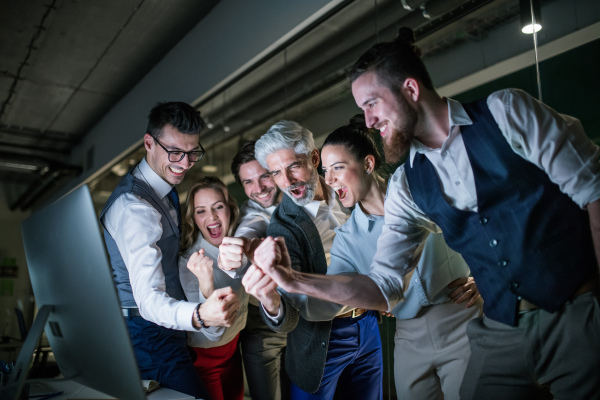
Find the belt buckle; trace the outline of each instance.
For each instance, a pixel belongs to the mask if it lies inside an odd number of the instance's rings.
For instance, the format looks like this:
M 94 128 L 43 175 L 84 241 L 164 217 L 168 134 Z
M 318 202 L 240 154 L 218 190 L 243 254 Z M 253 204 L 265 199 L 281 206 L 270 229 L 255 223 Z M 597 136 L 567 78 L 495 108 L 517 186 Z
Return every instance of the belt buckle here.
M 524 314 L 538 309 L 538 308 L 535 304 L 531 303 L 524 299 L 520 298 L 518 304 L 518 313 L 520 314 Z
M 361 315 L 356 313 L 359 311 L 358 310 L 357 308 L 356 308 L 352 310 L 352 318 L 356 318 L 357 317 Z

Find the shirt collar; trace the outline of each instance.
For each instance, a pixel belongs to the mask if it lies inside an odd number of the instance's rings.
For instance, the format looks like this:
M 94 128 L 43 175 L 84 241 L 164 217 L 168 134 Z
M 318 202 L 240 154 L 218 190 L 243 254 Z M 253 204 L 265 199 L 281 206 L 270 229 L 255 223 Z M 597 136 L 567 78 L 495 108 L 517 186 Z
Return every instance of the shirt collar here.
M 472 125 L 473 123 L 471 119 L 460 102 L 450 98 L 446 98 L 448 110 L 449 128 L 449 136 L 448 138 L 442 147 L 445 147 L 446 143 L 451 141 L 460 131 L 454 127 L 468 125 Z M 439 149 L 432 149 L 424 145 L 417 140 L 412 140 L 409 152 L 409 157 L 411 168 L 416 153 L 425 153 L 436 150 L 441 150 Z
M 319 183 L 324 189 L 324 196 L 327 196 L 328 200 L 327 204 L 324 200 L 314 200 L 307 204 L 303 206 L 306 211 L 314 218 L 316 218 L 320 207 L 323 205 L 328 207 L 329 212 L 332 212 L 334 207 L 336 206 L 336 202 L 335 195 L 333 189 L 326 185 L 322 184 L 320 176 L 319 179 Z
M 277 206 L 277 204 L 272 205 L 266 208 L 261 205 L 255 201 L 249 198 L 248 201 L 248 208 L 262 212 L 265 212 L 271 215 Z
M 383 218 L 383 216 L 374 215 L 366 214 L 362 209 L 358 203 L 354 206 L 354 218 L 358 226 L 362 231 L 371 232 L 377 220 Z
M 449 119 L 449 124 L 450 128 L 457 126 L 468 125 L 472 125 L 473 123 L 471 119 L 468 115 L 461 103 L 453 99 L 447 98 Z
M 144 157 L 138 166 L 139 170 L 147 184 L 154 189 L 160 199 L 164 198 L 172 189 L 172 186 L 161 178 L 149 165 Z
M 201 248 L 205 250 L 205 254 L 214 260 L 217 260 L 219 253 L 219 248 L 213 245 L 204 239 L 204 237 L 199 233 L 200 244 L 199 248 Z

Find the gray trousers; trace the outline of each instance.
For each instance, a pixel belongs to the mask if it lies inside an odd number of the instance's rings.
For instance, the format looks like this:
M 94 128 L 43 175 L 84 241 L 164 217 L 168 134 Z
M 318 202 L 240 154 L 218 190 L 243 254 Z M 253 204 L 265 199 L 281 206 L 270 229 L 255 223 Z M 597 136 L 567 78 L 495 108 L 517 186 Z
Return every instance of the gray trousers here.
M 250 394 L 252 400 L 282 400 L 282 384 L 281 373 L 285 374 L 283 366 L 282 357 L 286 343 L 286 334 L 274 332 L 264 323 L 260 315 L 258 307 L 248 303 L 248 313 L 246 326 L 240 333 L 239 341 L 241 346 L 243 361 Z M 290 398 L 286 392 L 284 399 Z
M 600 399 L 600 291 L 585 293 L 567 302 L 559 311 L 552 313 L 541 310 L 535 310 L 520 314 L 517 327 L 511 327 L 485 317 L 476 319 L 469 323 L 467 331 L 471 347 L 471 357 L 460 392 L 462 400 L 479 399 L 493 400 L 497 399 L 526 400 L 542 399 L 571 400 L 587 400 Z
M 460 388 L 470 355 L 470 350 L 466 330 L 467 324 L 474 318 L 481 316 L 483 302 L 480 298 L 475 305 L 467 309 L 463 303 L 457 304 L 451 301 L 443 304 L 423 308 L 415 318 L 396 321 L 396 326 L 394 356 L 394 376 L 397 395 L 398 400 L 458 400 Z

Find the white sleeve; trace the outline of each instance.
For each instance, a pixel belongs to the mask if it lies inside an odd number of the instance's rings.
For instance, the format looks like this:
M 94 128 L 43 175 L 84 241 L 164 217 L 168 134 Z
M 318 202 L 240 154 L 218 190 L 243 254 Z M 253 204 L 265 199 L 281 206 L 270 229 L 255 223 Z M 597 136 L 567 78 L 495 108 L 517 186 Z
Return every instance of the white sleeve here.
M 235 233 L 235 237 L 245 237 L 249 239 L 257 238 L 258 239 L 266 237 L 266 233 L 269 222 L 262 216 L 258 214 L 253 213 L 249 213 L 242 217 L 238 226 Z
M 414 202 L 408 188 L 404 167 L 400 166 L 389 181 L 387 197 L 384 205 L 385 211 L 385 224 L 377 243 L 377 250 L 368 276 L 377 284 L 386 299 L 388 306 L 388 311 L 394 308 L 404 297 L 404 276 L 414 268 L 413 258 L 421 243 L 426 239 L 430 232 L 442 232 L 437 225 L 427 218 Z
M 568 195 L 581 207 L 600 198 L 600 165 L 598 161 L 600 150 L 586 135 L 579 120 L 559 113 L 522 91 L 513 89 L 508 89 L 493 93 L 487 100 L 488 106 L 502 133 L 511 147 L 516 153 L 545 171 L 551 181 L 557 184 L 562 192 Z
M 179 260 L 179 266 L 180 280 L 185 294 L 188 301 L 202 304 L 207 301 L 199 288 L 198 278 L 187 268 L 187 263 L 189 259 L 189 256 L 186 257 L 182 255 Z M 225 327 L 212 326 L 200 329 L 192 329 L 195 335 L 201 334 L 211 341 L 217 341 L 221 339 L 225 332 Z
M 108 231 L 114 239 L 127 268 L 134 298 L 142 316 L 146 319 L 167 328 L 182 330 L 196 330 L 192 324 L 193 311 L 197 304 L 171 298 L 166 292 L 166 285 L 161 263 L 162 256 L 161 251 L 157 244 L 162 235 L 161 214 L 144 200 L 137 198 L 137 201 L 126 202 L 119 215 L 114 215 L 112 219 L 115 223 L 113 231 Z M 120 196 L 134 196 L 132 194 Z

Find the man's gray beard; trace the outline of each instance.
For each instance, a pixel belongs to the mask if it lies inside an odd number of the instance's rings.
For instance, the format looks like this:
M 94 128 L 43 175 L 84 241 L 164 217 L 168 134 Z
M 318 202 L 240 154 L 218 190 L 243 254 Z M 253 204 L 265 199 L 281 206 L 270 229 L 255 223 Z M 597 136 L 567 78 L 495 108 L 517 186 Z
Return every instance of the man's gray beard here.
M 298 199 L 291 194 L 291 187 L 284 189 L 285 193 L 293 200 L 295 204 L 301 207 L 308 204 L 313 201 L 316 193 L 317 187 L 319 183 L 319 176 L 315 167 L 314 166 L 309 180 L 305 185 L 306 187 L 305 196 L 299 199 Z

